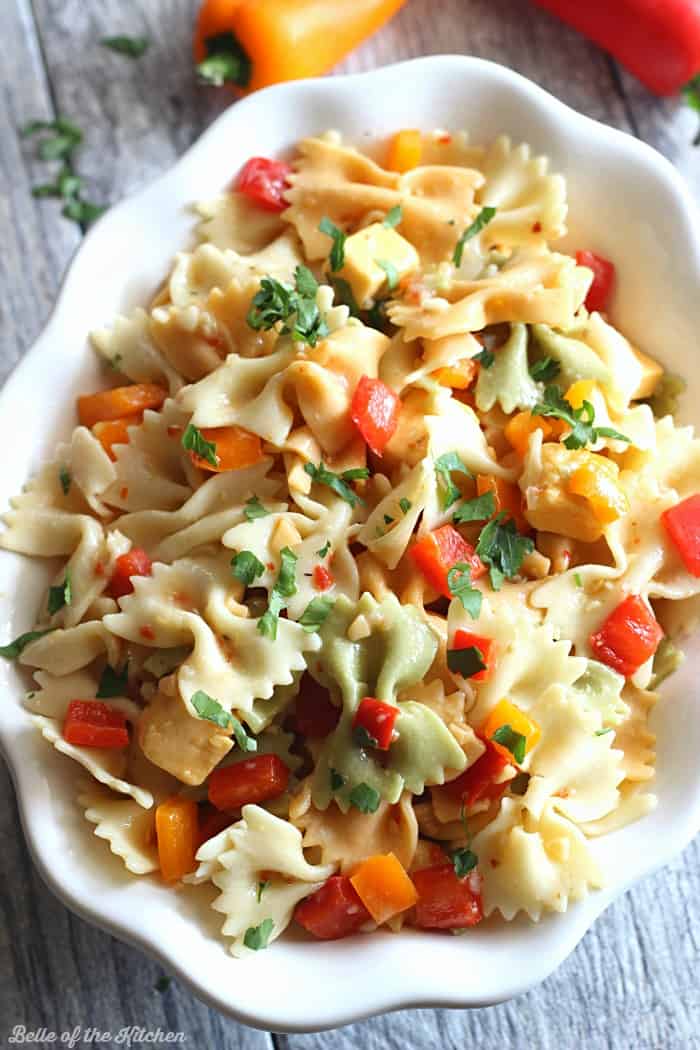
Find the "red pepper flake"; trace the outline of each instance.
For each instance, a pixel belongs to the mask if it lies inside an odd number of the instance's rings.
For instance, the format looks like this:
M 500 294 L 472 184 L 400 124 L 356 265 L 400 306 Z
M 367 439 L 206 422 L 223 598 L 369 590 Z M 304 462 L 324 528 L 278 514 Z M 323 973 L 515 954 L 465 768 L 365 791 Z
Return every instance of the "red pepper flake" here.
M 272 572 L 275 570 L 275 566 L 274 562 L 268 562 L 266 566 L 268 570 Z
M 102 561 L 98 560 L 95 564 L 94 571 L 95 576 L 100 577 L 104 576 L 104 567 Z
M 542 224 L 538 221 L 533 224 L 532 228 L 532 232 L 537 234 L 541 232 L 542 230 Z
M 210 336 L 205 336 L 205 342 L 209 345 L 215 348 L 220 349 L 224 348 L 224 341 L 222 336 L 218 333 Z
M 170 437 L 178 437 L 182 432 L 182 427 L 177 425 L 168 425 L 166 433 Z
M 128 498 L 129 490 L 127 486 L 122 486 L 120 490 L 120 499 L 124 500 Z
M 150 625 L 143 625 L 139 630 L 140 636 L 146 640 L 151 641 L 155 640 L 155 632 Z
M 334 581 L 332 575 L 324 565 L 316 565 L 313 570 L 313 583 L 316 589 L 323 592 L 333 586 Z
M 452 141 L 452 135 L 448 133 L 444 133 L 446 134 L 440 135 L 437 139 L 438 144 L 450 144 Z

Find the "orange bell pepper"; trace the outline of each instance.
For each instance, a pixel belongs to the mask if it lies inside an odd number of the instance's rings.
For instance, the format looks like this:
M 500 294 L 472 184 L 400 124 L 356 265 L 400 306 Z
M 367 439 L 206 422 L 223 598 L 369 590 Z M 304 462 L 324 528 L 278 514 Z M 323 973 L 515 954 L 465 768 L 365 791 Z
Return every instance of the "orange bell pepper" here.
M 471 582 L 475 580 L 486 573 L 486 567 L 472 547 L 451 524 L 447 524 L 419 538 L 409 549 L 410 556 L 431 586 L 445 597 L 449 598 L 453 597 L 448 584 L 448 573 L 455 565 L 463 563 L 469 566 Z
M 519 531 L 523 533 L 529 532 L 531 527 L 523 511 L 523 498 L 519 485 L 491 475 L 477 475 L 477 495 L 480 496 L 492 490 L 495 500 L 495 514 L 503 511 L 514 520 Z
M 199 12 L 194 37 L 194 55 L 200 78 L 215 85 L 230 84 L 240 93 L 248 93 L 276 83 L 321 75 L 387 22 L 407 0 L 289 0 L 205 0 Z M 212 62 L 212 56 L 223 56 L 223 62 Z
M 478 364 L 472 358 L 465 358 L 451 365 L 442 367 L 432 373 L 432 378 L 437 381 L 440 385 L 459 390 L 465 390 L 472 384 L 478 371 Z
M 90 428 L 101 421 L 111 421 L 130 416 L 140 415 L 147 409 L 160 409 L 167 396 L 167 391 L 154 383 L 141 383 L 101 391 L 88 395 L 79 396 L 77 400 L 77 410 L 80 424 Z
M 405 129 L 396 133 L 390 140 L 384 167 L 392 171 L 403 173 L 416 167 L 420 164 L 422 153 L 422 143 L 421 132 L 416 129 Z
M 567 481 L 567 490 L 572 494 L 584 498 L 589 504 L 596 518 L 603 524 L 608 524 L 616 520 L 626 513 L 629 508 L 628 500 L 618 481 L 619 469 L 616 463 L 604 456 L 582 450 L 578 454 L 580 464 L 569 477 Z
M 163 878 L 167 881 L 176 881 L 195 869 L 196 865 L 195 855 L 199 845 L 198 808 L 196 802 L 182 798 L 173 797 L 157 806 L 155 816 L 156 833 L 160 867 Z
M 492 744 L 510 764 L 520 765 L 525 756 L 537 743 L 541 734 L 540 727 L 516 706 L 506 699 L 502 699 L 494 707 L 481 728 L 480 735 Z M 515 738 L 507 741 L 499 740 L 499 732 L 510 729 Z M 524 738 L 524 743 L 519 744 L 519 738 Z
M 512 416 L 504 428 L 505 437 L 521 459 L 524 459 L 527 453 L 531 434 L 538 430 L 542 431 L 544 441 L 558 439 L 563 431 L 565 424 L 558 420 L 540 416 L 533 416 L 530 411 L 521 411 Z
M 190 456 L 194 464 L 204 470 L 217 473 L 247 467 L 255 464 L 263 457 L 261 441 L 258 435 L 233 425 L 228 427 L 204 428 L 200 431 L 206 441 L 214 443 L 217 466 L 190 450 Z
M 596 386 L 595 382 L 591 380 L 578 380 L 571 385 L 565 393 L 564 397 L 574 409 L 580 409 L 585 401 L 590 402 Z
M 393 853 L 375 855 L 362 862 L 351 877 L 351 882 L 357 894 L 367 910 L 377 924 L 382 924 L 395 915 L 405 911 L 416 903 L 417 893 L 412 881 Z
M 128 427 L 139 423 L 141 418 L 138 414 L 111 420 L 104 420 L 95 424 L 92 431 L 111 460 L 116 460 L 116 456 L 113 450 L 113 445 L 129 443 Z

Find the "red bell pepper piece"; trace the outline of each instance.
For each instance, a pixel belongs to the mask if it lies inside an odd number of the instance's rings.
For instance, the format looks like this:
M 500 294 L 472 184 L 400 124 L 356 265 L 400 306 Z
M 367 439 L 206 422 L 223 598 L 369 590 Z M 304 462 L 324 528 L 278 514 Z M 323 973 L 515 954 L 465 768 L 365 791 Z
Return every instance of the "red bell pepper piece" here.
M 451 649 L 465 649 L 474 647 L 479 650 L 483 661 L 486 665 L 485 669 L 469 676 L 472 681 L 483 681 L 491 674 L 494 662 L 494 640 L 460 629 L 456 629 L 453 639 Z
M 235 817 L 228 813 L 220 811 L 216 809 L 208 803 L 205 803 L 200 806 L 199 819 L 199 845 L 218 834 L 235 821 Z
M 616 58 L 652 91 L 660 95 L 673 95 L 700 70 L 700 4 L 695 0 L 570 0 L 535 0 L 536 3 L 588 37 Z
M 252 803 L 258 803 L 279 796 L 286 790 L 289 779 L 289 769 L 276 754 L 260 754 L 227 767 L 215 770 L 209 778 L 208 799 L 217 809 L 227 811 Z
M 607 308 L 614 284 L 616 271 L 614 264 L 603 257 L 587 250 L 576 251 L 576 261 L 578 265 L 587 267 L 593 271 L 594 278 L 586 297 L 585 306 L 590 311 L 603 311 Z
M 492 801 L 499 798 L 505 790 L 510 779 L 514 778 L 517 773 L 514 769 L 508 778 L 500 779 L 509 762 L 489 740 L 483 741 L 486 749 L 482 755 L 458 777 L 444 785 L 445 791 L 452 797 L 463 802 L 465 807 L 469 808 L 479 801 L 485 799 Z
M 433 867 L 421 869 L 412 873 L 412 880 L 418 893 L 418 898 L 415 908 L 415 926 L 426 929 L 460 929 L 476 925 L 483 917 L 483 911 L 481 895 L 481 877 L 477 871 L 473 871 L 464 878 L 458 878 L 451 863 L 447 862 Z
M 297 905 L 294 915 L 295 920 L 316 938 L 324 940 L 338 939 L 356 932 L 362 925 L 370 919 L 370 915 L 357 894 L 348 876 L 336 875 L 331 877 L 316 891 Z
M 695 577 L 700 577 L 700 494 L 696 494 L 687 498 L 680 503 L 662 513 L 661 520 L 670 538 L 676 547 L 688 571 Z
M 448 584 L 448 573 L 457 563 L 466 563 L 470 568 L 471 581 L 476 580 L 486 572 L 486 567 L 470 545 L 452 525 L 447 524 L 425 535 L 410 547 L 410 555 L 429 583 L 446 598 L 452 597 Z
M 629 595 L 616 607 L 603 623 L 599 629 L 590 636 L 590 644 L 596 658 L 626 677 L 633 675 L 655 652 L 664 633 L 652 612 L 642 598 L 637 595 Z
M 320 591 L 325 591 L 332 587 L 334 582 L 333 577 L 329 570 L 324 565 L 316 565 L 313 570 L 313 579 L 314 587 Z
M 108 589 L 110 595 L 116 599 L 132 593 L 134 589 L 131 579 L 132 576 L 151 576 L 152 564 L 151 560 L 143 549 L 136 547 L 117 558 Z
M 333 704 L 328 691 L 324 688 L 309 674 L 305 674 L 302 680 L 300 692 L 296 702 L 295 720 L 297 733 L 306 738 L 322 738 L 328 736 L 337 726 L 341 713 L 340 708 Z
M 247 196 L 256 204 L 268 211 L 282 211 L 288 206 L 282 195 L 289 188 L 288 177 L 292 170 L 291 166 L 285 163 L 262 157 L 253 157 L 248 160 L 241 170 L 234 184 L 234 188 Z
M 63 737 L 67 742 L 76 746 L 109 749 L 122 749 L 129 745 L 129 737 L 125 715 L 101 701 L 95 700 L 74 700 L 69 703 L 63 726 Z
M 398 395 L 380 380 L 362 375 L 353 395 L 350 412 L 352 420 L 369 448 L 380 457 L 396 429 L 401 405 Z
M 372 746 L 380 750 L 389 750 L 393 737 L 395 723 L 399 713 L 398 708 L 392 705 L 371 697 L 365 697 L 360 702 L 353 718 L 353 728 L 362 727 L 373 741 Z

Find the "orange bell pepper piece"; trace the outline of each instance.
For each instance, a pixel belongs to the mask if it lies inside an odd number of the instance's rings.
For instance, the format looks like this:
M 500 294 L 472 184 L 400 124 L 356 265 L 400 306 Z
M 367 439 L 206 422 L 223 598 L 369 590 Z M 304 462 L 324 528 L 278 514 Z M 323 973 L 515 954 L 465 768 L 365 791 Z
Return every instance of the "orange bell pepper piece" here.
M 416 129 L 405 129 L 396 133 L 389 142 L 385 165 L 388 170 L 403 173 L 416 167 L 420 164 L 422 153 L 422 143 L 421 132 Z
M 591 380 L 578 380 L 571 385 L 565 393 L 564 397 L 574 409 L 578 409 L 582 407 L 584 401 L 590 402 L 596 386 L 595 382 Z
M 167 396 L 167 390 L 153 383 L 142 383 L 115 388 L 77 397 L 77 410 L 80 424 L 92 428 L 97 422 L 117 420 L 124 417 L 140 415 L 147 409 L 160 409 Z
M 129 443 L 128 427 L 139 423 L 141 418 L 138 414 L 111 420 L 104 420 L 95 424 L 93 428 L 93 433 L 111 459 L 115 461 L 116 457 L 112 446 L 119 444 L 125 444 Z
M 495 514 L 503 511 L 514 520 L 519 531 L 525 533 L 529 532 L 531 527 L 523 511 L 523 498 L 520 488 L 516 484 L 491 475 L 477 475 L 476 483 L 478 496 L 482 495 L 489 491 L 493 492 L 495 500 Z
M 199 845 L 198 808 L 196 802 L 182 798 L 172 797 L 156 807 L 155 820 L 159 859 L 162 876 L 167 881 L 176 881 L 195 869 L 196 865 L 195 855 Z
M 216 467 L 193 451 L 190 451 L 190 457 L 195 465 L 209 472 L 222 472 L 250 466 L 258 462 L 263 457 L 261 441 L 258 435 L 233 425 L 228 427 L 210 428 L 202 428 L 201 433 L 205 440 L 215 443 Z
M 521 459 L 524 459 L 527 454 L 530 436 L 537 430 L 543 431 L 543 441 L 557 439 L 561 436 L 565 425 L 561 421 L 540 416 L 534 416 L 528 411 L 522 411 L 517 413 L 509 420 L 504 429 L 505 437 Z
M 361 863 L 350 880 L 356 892 L 367 910 L 377 924 L 382 924 L 395 915 L 405 911 L 416 903 L 417 893 L 412 881 L 393 853 L 372 856 Z
M 478 364 L 472 358 L 465 358 L 451 365 L 442 367 L 432 373 L 432 378 L 437 381 L 440 385 L 459 390 L 466 390 L 475 379 L 478 369 Z
M 584 451 L 579 452 L 580 465 L 567 479 L 567 488 L 570 493 L 584 498 L 589 504 L 596 518 L 603 524 L 608 524 L 616 520 L 626 513 L 629 508 L 628 500 L 618 481 L 619 469 L 616 463 L 604 456 Z
M 516 706 L 506 699 L 502 699 L 494 707 L 481 728 L 480 735 L 491 743 L 510 764 L 520 765 L 525 756 L 537 743 L 541 734 L 540 727 Z M 524 738 L 524 744 L 511 738 L 508 742 L 512 749 L 502 740 L 494 739 L 494 735 L 500 735 L 498 731 L 510 729 L 516 738 Z
M 275 83 L 321 75 L 331 68 L 365 39 L 379 29 L 402 7 L 406 0 L 344 0 L 334 3 L 324 0 L 234 0 L 204 0 L 198 16 L 194 38 L 194 57 L 198 65 L 215 53 L 231 55 L 233 60 L 229 74 L 210 83 L 228 82 L 240 93 L 248 93 Z M 206 80 L 206 67 L 199 69 L 200 75 Z

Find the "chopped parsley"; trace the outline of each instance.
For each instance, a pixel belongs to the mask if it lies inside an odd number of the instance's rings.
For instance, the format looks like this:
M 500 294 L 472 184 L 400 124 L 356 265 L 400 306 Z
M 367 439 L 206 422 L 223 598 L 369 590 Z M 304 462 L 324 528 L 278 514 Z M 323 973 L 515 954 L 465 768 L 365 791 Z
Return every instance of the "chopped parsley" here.
M 335 297 L 340 305 L 346 305 L 352 317 L 359 318 L 361 314 L 360 308 L 355 298 L 351 286 L 347 280 L 336 275 L 326 274 L 326 278 L 328 282 L 333 288 Z
M 564 440 L 565 447 L 572 450 L 583 448 L 587 444 L 596 442 L 601 436 L 626 442 L 631 440 L 627 437 L 610 427 L 595 427 L 594 422 L 594 406 L 585 399 L 580 408 L 574 408 L 562 395 L 558 387 L 550 384 L 545 389 L 543 401 L 537 403 L 531 410 L 532 415 L 539 415 L 561 419 L 571 427 L 571 432 Z
M 158 978 L 154 986 L 157 991 L 163 993 L 168 990 L 172 982 L 172 977 L 167 975 L 163 975 Z
M 465 243 L 482 231 L 485 227 L 494 217 L 497 209 L 494 207 L 487 206 L 482 208 L 471 224 L 464 230 L 456 244 L 453 254 L 453 263 L 457 268 L 461 265 Z
M 312 633 L 320 630 L 321 626 L 328 616 L 332 608 L 334 603 L 332 598 L 321 596 L 317 596 L 312 599 L 306 607 L 301 616 L 298 622 L 307 633 Z
M 248 521 L 252 521 L 261 518 L 270 514 L 270 511 L 263 506 L 257 496 L 254 496 L 245 502 L 244 509 L 244 515 Z
M 182 447 L 187 451 L 191 451 L 214 467 L 218 467 L 218 458 L 216 452 L 216 443 L 205 439 L 200 429 L 191 423 L 186 427 L 181 440 Z
M 331 791 L 335 792 L 342 788 L 346 782 L 346 778 L 333 768 L 330 768 L 330 781 Z
M 465 648 L 447 650 L 447 661 L 448 669 L 453 673 L 460 674 L 463 678 L 468 678 L 486 669 L 488 665 L 484 662 L 482 651 L 476 646 L 470 646 Z
M 495 501 L 495 494 L 491 491 L 487 491 L 481 495 L 461 503 L 457 508 L 453 516 L 453 521 L 457 524 L 477 521 L 486 521 L 494 515 L 496 510 Z
M 478 863 L 478 856 L 468 847 L 464 847 L 453 852 L 451 857 L 455 873 L 459 879 L 464 879 L 471 871 L 475 869 Z
M 118 53 L 134 59 L 141 57 L 146 51 L 150 45 L 150 41 L 147 37 L 137 36 L 118 35 L 116 36 L 101 38 L 101 45 Z
M 252 65 L 248 54 L 231 31 L 227 31 L 205 38 L 204 43 L 208 56 L 196 66 L 197 77 L 201 83 L 219 87 L 229 82 L 244 88 L 248 86 L 252 73 Z
M 318 557 L 322 559 L 326 557 L 331 547 L 331 541 L 328 539 L 322 548 L 315 552 Z
M 343 268 L 345 259 L 344 254 L 345 248 L 346 234 L 336 226 L 329 218 L 324 216 L 318 226 L 318 230 L 332 239 L 332 245 L 329 257 L 329 263 L 331 271 L 335 273 Z
M 452 451 L 443 454 L 434 461 L 434 468 L 438 479 L 438 483 L 441 493 L 441 504 L 443 509 L 447 509 L 461 496 L 461 492 L 451 479 L 452 472 L 463 473 L 471 478 L 471 474 L 456 451 Z
M 73 158 L 75 151 L 83 140 L 83 131 L 67 118 L 60 117 L 53 121 L 34 120 L 30 122 L 21 129 L 21 137 L 27 137 L 38 133 L 51 132 L 40 140 L 37 152 L 40 159 L 47 162 L 60 161 L 62 166 L 54 182 L 37 185 L 32 188 L 32 195 L 36 198 L 60 198 L 63 202 L 62 215 L 75 221 L 85 228 L 103 213 L 104 208 L 84 200 L 81 196 L 83 181 L 75 172 L 73 166 Z
M 488 369 L 492 367 L 495 361 L 495 354 L 490 350 L 485 348 L 474 356 L 473 360 L 479 363 L 483 368 Z
M 48 611 L 50 615 L 54 615 L 64 607 L 70 605 L 72 600 L 72 591 L 69 571 L 67 569 L 63 583 L 49 587 L 48 600 Z
M 295 271 L 295 285 L 291 287 L 269 276 L 261 279 L 259 291 L 253 296 L 246 320 L 253 330 L 269 330 L 281 323 L 280 333 L 291 335 L 293 340 L 313 346 L 328 334 L 328 327 L 320 312 L 316 299 L 318 284 L 310 270 L 306 266 L 298 265 Z
M 354 786 L 349 795 L 349 800 L 351 804 L 362 813 L 374 813 L 378 809 L 381 797 L 378 791 L 375 788 L 363 782 Z
M 375 261 L 380 268 L 385 272 L 387 281 L 387 286 L 390 291 L 396 288 L 399 278 L 398 272 L 396 266 L 388 260 L 376 259 Z
M 266 918 L 256 927 L 251 927 L 247 929 L 244 937 L 244 946 L 255 951 L 263 949 L 268 946 L 269 939 L 274 927 L 274 921 L 270 918 Z
M 257 742 L 255 738 L 248 735 L 242 723 L 233 715 L 226 711 L 218 701 L 202 690 L 197 690 L 192 696 L 190 702 L 199 716 L 223 729 L 232 729 L 237 744 L 241 751 L 252 752 L 257 750 Z
M 128 678 L 128 661 L 121 671 L 113 668 L 107 663 L 101 675 L 97 691 L 95 695 L 99 699 L 118 697 L 127 695 Z
M 362 749 L 372 748 L 376 748 L 378 744 L 377 739 L 367 730 L 365 726 L 359 724 L 354 726 L 352 731 L 353 743 L 358 747 Z
M 412 506 L 412 502 L 404 497 L 399 500 L 399 506 L 403 514 L 406 515 Z
M 699 113 L 700 113 L 700 73 L 690 80 L 681 90 L 681 94 L 684 101 L 690 108 Z M 700 146 L 700 126 L 692 141 L 693 146 Z
M 297 556 L 290 548 L 285 546 L 280 552 L 280 567 L 277 579 L 269 595 L 268 606 L 266 611 L 258 621 L 257 630 L 274 641 L 277 636 L 277 626 L 280 613 L 286 608 L 286 599 L 295 594 L 297 589 L 295 575 L 296 570 Z
M 472 619 L 477 619 L 481 611 L 482 593 L 471 585 L 471 566 L 461 562 L 454 565 L 449 571 L 447 575 L 448 588 L 452 596 L 459 599 L 464 610 L 468 612 Z
M 559 373 L 561 369 L 560 363 L 548 356 L 547 356 L 531 364 L 529 372 L 533 380 L 547 383 L 554 379 Z
M 26 632 L 19 636 L 10 643 L 0 646 L 0 656 L 9 660 L 14 660 L 18 658 L 26 647 L 34 641 L 51 632 L 54 628 L 45 629 Z
M 400 224 L 403 218 L 401 205 L 394 205 L 387 213 L 383 222 L 383 226 L 387 228 L 394 228 Z
M 574 575 L 574 579 L 575 583 L 578 588 L 583 588 L 583 581 L 580 573 L 576 572 Z
M 262 898 L 263 893 L 270 884 L 270 880 L 262 880 L 257 883 L 256 896 L 257 902 L 260 903 Z
M 61 466 L 59 470 L 59 481 L 64 495 L 68 495 L 71 486 L 72 478 L 67 466 Z
M 309 462 L 304 465 L 304 470 L 312 479 L 315 483 L 325 485 L 353 507 L 362 502 L 360 498 L 349 485 L 348 482 L 356 480 L 362 480 L 369 477 L 369 470 L 365 468 L 354 468 L 338 474 L 328 470 L 321 460 L 318 466 Z
M 476 552 L 484 563 L 489 566 L 490 579 L 494 590 L 499 590 L 504 579 L 514 577 L 519 571 L 524 557 L 534 549 L 534 544 L 531 538 L 520 534 L 512 518 L 505 519 L 505 512 L 501 511 L 483 527 L 477 543 Z
M 493 734 L 491 738 L 492 741 L 501 745 L 510 751 L 516 763 L 520 764 L 524 760 L 526 751 L 526 737 L 522 734 L 514 730 L 508 723 L 499 727 Z
M 255 579 L 263 574 L 265 570 L 265 565 L 250 551 L 244 550 L 235 554 L 230 563 L 233 576 L 241 582 L 247 587 L 252 585 Z
M 602 736 L 615 731 L 614 730 L 613 727 L 609 727 L 601 729 L 595 731 L 595 736 Z

